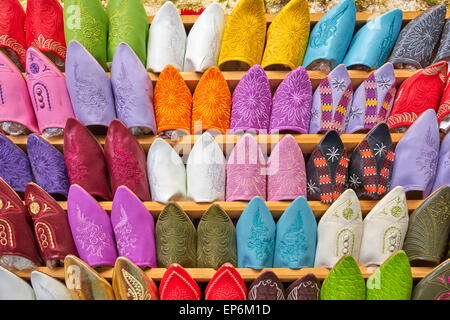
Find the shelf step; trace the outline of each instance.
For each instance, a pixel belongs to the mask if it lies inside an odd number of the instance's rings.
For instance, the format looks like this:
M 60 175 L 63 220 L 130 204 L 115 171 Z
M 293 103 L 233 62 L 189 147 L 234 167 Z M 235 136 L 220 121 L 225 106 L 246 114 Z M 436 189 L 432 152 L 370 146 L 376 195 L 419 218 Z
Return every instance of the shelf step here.
M 237 270 L 246 282 L 250 282 L 254 280 L 263 272 L 269 270 L 273 271 L 278 276 L 282 282 L 292 282 L 307 274 L 312 273 L 320 280 L 324 280 L 328 275 L 330 271 L 325 268 L 307 268 L 296 270 L 284 268 L 272 268 L 260 270 L 256 270 L 245 268 L 238 268 Z M 196 268 L 190 268 L 186 269 L 193 278 L 199 282 L 207 282 L 212 278 L 216 271 L 214 269 Z M 62 280 L 64 280 L 64 268 L 51 269 L 44 267 L 40 267 L 35 270 L 37 270 L 55 278 Z M 145 271 L 147 275 L 155 281 L 160 281 L 162 278 L 166 270 L 165 268 L 153 268 Z M 414 279 L 421 279 L 430 273 L 433 268 L 424 268 L 412 267 L 412 274 Z M 111 281 L 113 272 L 113 268 L 95 268 L 105 279 Z M 377 269 L 372 268 L 360 268 L 365 279 L 369 278 Z M 15 271 L 16 274 L 22 278 L 26 279 L 30 279 L 31 271 Z
M 319 144 L 324 135 L 318 134 L 297 134 L 293 135 L 300 146 L 304 154 L 311 153 L 315 147 Z M 173 146 L 176 146 L 176 150 L 181 154 L 187 154 L 183 151 L 189 151 L 200 136 L 201 135 L 190 135 L 181 137 L 175 141 L 168 139 L 165 140 Z M 286 135 L 258 135 L 257 140 L 261 145 L 264 152 L 270 153 L 271 149 Z M 229 154 L 234 146 L 241 137 L 237 135 L 219 135 L 214 138 L 226 153 L 224 154 Z M 343 134 L 341 137 L 347 151 L 350 152 L 365 138 L 366 134 Z M 137 139 L 147 154 L 151 145 L 158 136 L 138 136 Z M 9 136 L 10 140 L 25 151 L 26 149 L 27 136 Z M 62 152 L 64 139 L 60 137 L 45 139 Z M 404 134 L 394 133 L 390 135 L 394 144 L 398 143 Z M 105 136 L 96 136 L 103 147 L 105 143 Z
M 231 202 L 222 202 L 209 203 L 181 202 L 176 202 L 187 214 L 191 219 L 200 219 L 207 210 L 212 204 L 219 204 L 225 212 L 233 219 L 238 219 L 245 208 L 248 204 L 248 202 L 239 201 Z M 266 203 L 274 218 L 279 218 L 291 203 L 290 201 L 275 201 L 273 202 L 266 202 Z M 329 206 L 318 201 L 308 201 L 309 204 L 316 217 L 319 218 L 325 213 Z M 157 218 L 166 205 L 156 202 L 142 202 L 155 218 Z M 360 200 L 360 203 L 363 216 L 367 215 L 370 211 L 379 201 Z M 424 200 L 408 200 L 408 209 L 410 213 L 416 209 Z M 106 211 L 111 211 L 112 207 L 112 202 L 98 202 Z M 64 210 L 67 210 L 67 202 L 58 202 Z

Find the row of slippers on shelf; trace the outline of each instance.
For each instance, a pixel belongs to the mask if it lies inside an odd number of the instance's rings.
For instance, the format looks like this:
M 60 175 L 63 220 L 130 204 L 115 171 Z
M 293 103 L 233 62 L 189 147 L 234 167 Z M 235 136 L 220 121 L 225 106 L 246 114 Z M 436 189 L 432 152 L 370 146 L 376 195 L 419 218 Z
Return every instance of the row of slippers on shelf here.
M 167 1 L 156 14 L 149 29 L 147 17 L 142 3 L 137 0 L 113 0 L 109 2 L 106 11 L 99 0 L 66 1 L 64 10 L 56 0 L 28 0 L 26 15 L 18 0 L 5 0 L 0 7 L 5 26 L 0 35 L 10 39 L 2 45 L 10 49 L 9 54 L 16 60 L 18 65 L 25 66 L 25 50 L 31 46 L 46 51 L 62 66 L 66 57 L 66 41 L 76 40 L 88 47 L 105 70 L 114 57 L 116 48 L 120 43 L 128 43 L 145 66 L 151 71 L 160 72 L 168 65 L 173 65 L 179 70 L 203 72 L 210 67 L 218 64 L 223 69 L 247 68 L 255 64 L 261 64 L 265 67 L 294 69 L 302 64 L 309 68 L 329 71 L 342 62 L 350 67 L 372 69 L 380 67 L 391 53 L 390 61 L 402 68 L 424 68 L 430 64 L 436 49 L 435 62 L 450 57 L 450 52 L 448 45 L 450 24 L 445 22 L 446 5 L 435 6 L 413 20 L 402 30 L 402 10 L 393 10 L 371 20 L 354 35 L 356 23 L 356 8 L 354 0 L 344 0 L 332 8 L 314 27 L 310 34 L 310 20 L 307 0 L 291 0 L 280 12 L 267 30 L 264 0 L 240 0 L 226 22 L 220 4 L 214 3 L 205 9 L 191 29 L 188 36 L 178 11 L 171 1 Z
M 398 186 L 377 203 L 363 221 L 359 200 L 354 191 L 349 188 L 332 204 L 318 223 L 305 198 L 299 197 L 293 201 L 276 223 L 269 209 L 260 197 L 253 198 L 242 212 L 235 227 L 227 214 L 217 205 L 212 205 L 202 217 L 197 229 L 184 211 L 175 203 L 169 203 L 160 214 L 155 228 L 154 218 L 136 195 L 125 186 L 119 187 L 115 195 L 110 216 L 105 209 L 79 185 L 72 185 L 69 192 L 67 214 L 51 196 L 33 182 L 27 185 L 24 205 L 19 197 L 4 180 L 0 179 L 0 264 L 15 269 L 32 268 L 44 262 L 50 267 L 57 266 L 67 254 L 79 255 L 90 266 L 113 265 L 118 256 L 126 256 L 142 267 L 167 267 L 174 262 L 186 267 L 218 268 L 222 263 L 229 262 L 242 268 L 262 269 L 275 267 L 279 268 L 332 267 L 342 255 L 350 254 L 363 266 L 379 265 L 392 253 L 403 248 L 407 253 L 413 266 L 435 266 L 445 257 L 450 231 L 450 186 L 445 186 L 432 193 L 412 214 L 410 220 L 404 189 Z
M 199 300 L 203 298 L 209 300 L 340 300 L 448 300 L 450 294 L 446 277 L 450 271 L 450 259 L 444 262 L 433 270 L 413 288 L 413 280 L 408 259 L 404 251 L 398 251 L 391 256 L 365 281 L 357 264 L 351 256 L 346 255 L 338 261 L 322 284 L 313 274 L 307 274 L 294 282 L 286 289 L 274 272 L 268 271 L 261 273 L 248 288 L 240 274 L 231 264 L 226 263 L 217 270 L 207 285 L 203 296 L 201 287 L 181 265 L 173 264 L 165 272 L 158 287 L 151 278 L 129 259 L 120 256 L 115 262 L 112 279 L 112 285 L 93 269 L 76 256 L 68 255 L 65 259 L 65 285 L 59 281 L 40 271 L 31 272 L 31 286 L 12 272 L 0 267 L 0 300 Z
M 303 66 L 290 73 L 278 87 L 273 97 L 269 80 L 263 68 L 258 65 L 253 66 L 240 81 L 232 95 L 223 75 L 216 67 L 212 67 L 202 75 L 193 96 L 182 77 L 174 67 L 168 65 L 160 75 L 154 90 L 147 72 L 129 46 L 125 44 L 119 45 L 114 61 L 110 79 L 93 57 L 78 42 L 71 42 L 69 46 L 66 77 L 38 50 L 30 48 L 27 56 L 28 62 L 26 79 L 6 56 L 0 53 L 0 61 L 5 68 L 0 68 L 0 78 L 5 80 L 2 86 L 0 117 L 1 128 L 8 134 L 18 135 L 30 132 L 43 133 L 46 137 L 61 135 L 67 118 L 75 117 L 87 126 L 108 126 L 113 119 L 118 118 L 136 134 L 171 134 L 175 131 L 185 133 L 197 133 L 203 130 L 213 130 L 220 133 L 250 131 L 265 133 L 277 133 L 284 131 L 313 134 L 333 129 L 341 133 L 351 133 L 372 129 L 376 124 L 386 121 L 392 131 L 405 131 L 425 110 L 432 109 L 437 111 L 441 129 L 445 131 L 449 129 L 450 110 L 447 62 L 443 61 L 421 70 L 403 83 L 397 92 L 393 65 L 388 63 L 370 75 L 354 93 L 352 83 L 345 65 L 339 65 L 323 80 L 313 94 L 311 82 Z
M 65 128 L 64 145 L 64 155 L 47 141 L 36 135 L 28 135 L 27 154 L 5 136 L 0 135 L 0 175 L 16 192 L 24 192 L 27 183 L 34 181 L 50 194 L 66 196 L 71 184 L 77 184 L 99 199 L 108 201 L 120 185 L 128 186 L 141 200 L 166 203 L 172 200 L 182 201 L 191 199 L 196 202 L 233 201 L 250 201 L 255 195 L 271 201 L 293 200 L 300 195 L 329 205 L 339 197 L 346 188 L 353 188 L 360 199 L 379 199 L 391 189 L 400 185 L 408 192 L 419 192 L 426 196 L 444 185 L 450 185 L 450 135 L 446 135 L 441 145 L 436 115 L 433 110 L 427 110 L 409 129 L 396 147 L 392 142 L 387 125 L 383 123 L 374 127 L 349 156 L 338 134 L 330 130 L 322 139 L 306 162 L 300 147 L 291 135 L 285 135 L 273 149 L 267 161 L 260 146 L 252 135 L 246 134 L 237 142 L 227 160 L 223 151 L 211 134 L 205 133 L 197 140 L 189 154 L 186 165 L 172 146 L 160 137 L 151 144 L 147 157 L 138 141 L 120 121 L 114 120 L 109 127 L 104 150 L 89 130 L 77 119 L 69 119 Z

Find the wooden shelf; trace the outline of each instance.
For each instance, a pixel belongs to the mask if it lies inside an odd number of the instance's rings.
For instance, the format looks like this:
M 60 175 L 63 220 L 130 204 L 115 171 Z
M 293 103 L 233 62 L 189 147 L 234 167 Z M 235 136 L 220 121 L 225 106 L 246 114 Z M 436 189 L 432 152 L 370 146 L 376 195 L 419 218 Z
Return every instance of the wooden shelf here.
M 244 268 L 237 268 L 238 271 L 246 282 L 250 282 L 256 279 L 263 271 L 271 270 L 279 277 L 282 282 L 292 282 L 309 273 L 313 273 L 318 279 L 323 280 L 327 277 L 330 271 L 325 268 L 306 268 L 297 270 L 284 268 L 272 268 L 260 270 L 256 270 Z M 216 271 L 213 269 L 193 268 L 186 269 L 193 278 L 199 282 L 207 282 L 212 278 Z M 40 267 L 35 269 L 57 279 L 64 280 L 65 277 L 63 268 L 50 269 L 45 267 Z M 145 271 L 147 275 L 155 281 L 160 281 L 165 273 L 166 269 L 162 268 L 153 268 Z M 421 279 L 430 273 L 433 268 L 424 268 L 412 267 L 412 274 L 414 279 Z M 96 268 L 97 271 L 106 279 L 111 281 L 113 272 L 112 268 Z M 365 279 L 369 278 L 377 269 L 371 268 L 361 268 L 361 271 Z M 31 271 L 14 271 L 15 274 L 25 279 L 30 279 Z
M 366 23 L 367 21 L 372 19 L 385 13 L 386 12 L 357 12 L 356 17 L 357 25 L 360 26 Z M 186 28 L 190 29 L 197 19 L 198 19 L 199 15 L 182 15 L 181 18 Z M 408 12 L 403 12 L 403 24 L 405 25 L 422 13 L 424 11 L 412 11 Z M 310 13 L 310 20 L 312 26 L 316 24 L 326 13 Z M 270 25 L 276 16 L 278 14 L 266 14 L 267 25 Z M 149 24 L 152 23 L 154 16 L 148 16 Z M 450 11 L 447 15 L 447 18 L 450 17 Z M 229 15 L 225 15 L 225 19 L 227 19 Z
M 201 203 L 189 202 L 176 202 L 187 214 L 191 219 L 200 219 L 212 204 L 219 204 L 226 213 L 233 219 L 238 219 L 248 203 L 243 201 L 223 202 L 220 201 L 212 203 Z M 272 202 L 266 202 L 266 203 L 274 218 L 279 218 L 292 202 L 290 201 L 274 201 Z M 318 201 L 308 201 L 309 204 L 316 217 L 319 218 L 325 213 L 329 206 Z M 157 218 L 166 205 L 156 202 L 142 202 L 155 218 Z M 379 201 L 361 200 L 360 203 L 363 216 L 367 215 L 370 211 Z M 424 200 L 408 200 L 408 208 L 409 212 L 414 211 Z M 112 208 L 112 202 L 98 202 L 106 211 L 110 211 Z M 64 210 L 67 210 L 67 202 L 61 201 L 59 203 Z
M 319 134 L 296 134 L 293 135 L 300 146 L 304 154 L 311 153 L 324 136 Z M 181 137 L 177 140 L 166 139 L 166 141 L 176 148 L 181 155 L 187 153 L 201 135 L 190 135 Z M 235 135 L 217 135 L 215 139 L 227 155 L 231 152 L 233 147 L 239 140 L 241 136 Z M 285 135 L 258 135 L 257 140 L 261 145 L 264 152 L 270 153 L 272 149 Z M 343 134 L 341 137 L 347 151 L 350 152 L 363 140 L 366 134 Z M 151 145 L 158 137 L 150 135 L 148 136 L 140 136 L 136 137 L 146 153 L 147 153 Z M 26 150 L 27 136 L 7 136 L 11 141 L 24 150 Z M 63 152 L 63 145 L 64 141 L 63 137 L 45 139 L 59 150 Z M 392 133 L 391 136 L 393 143 L 397 144 L 404 135 L 400 133 Z M 96 136 L 102 147 L 105 143 L 105 136 Z

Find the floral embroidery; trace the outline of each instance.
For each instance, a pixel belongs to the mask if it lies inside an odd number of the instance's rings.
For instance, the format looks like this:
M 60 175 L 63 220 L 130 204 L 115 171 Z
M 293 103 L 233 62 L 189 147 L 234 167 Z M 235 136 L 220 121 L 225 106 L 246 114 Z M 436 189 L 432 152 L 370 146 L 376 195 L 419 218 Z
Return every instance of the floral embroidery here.
M 332 88 L 338 91 L 343 92 L 346 88 L 346 79 L 340 79 L 334 78 L 331 80 L 331 84 Z
M 385 37 L 381 43 L 379 47 L 380 53 L 378 57 L 377 64 L 379 66 L 380 66 L 385 62 L 390 50 L 391 49 L 392 49 L 391 45 L 395 39 L 393 39 L 394 28 L 396 21 L 393 19 L 391 22 L 388 33 Z M 385 88 L 388 89 L 390 88 Z
M 71 152 L 69 153 L 66 152 L 66 165 L 67 171 L 71 184 L 75 184 L 80 182 L 84 180 L 88 175 L 90 171 L 89 168 L 83 160 L 80 153 L 78 142 L 74 135 L 71 135 L 70 138 Z
M 241 0 L 238 4 L 229 17 L 226 24 L 219 60 L 219 64 L 232 60 L 242 60 L 250 66 L 260 63 L 263 55 L 266 33 L 266 22 L 264 4 L 263 0 Z
M 174 67 L 168 66 L 163 70 L 158 79 L 155 89 L 154 103 L 155 107 L 155 114 L 157 119 L 158 131 L 160 132 L 168 130 L 172 130 L 181 129 L 190 132 L 191 124 L 191 118 L 192 96 L 190 91 L 180 74 Z
M 436 151 L 439 149 L 439 141 L 433 138 L 431 130 L 433 129 L 429 128 L 425 136 L 423 145 L 421 150 L 417 153 L 418 157 L 416 159 L 416 165 L 418 166 L 418 170 L 423 173 L 425 181 L 424 181 L 426 186 L 434 176 L 437 167 L 438 155 Z
M 8 47 L 15 51 L 18 56 L 20 60 L 24 61 L 26 56 L 26 51 L 24 47 L 19 43 L 18 43 L 16 39 L 12 38 L 7 35 L 1 35 L 0 38 L 0 46 Z
M 127 271 L 125 269 L 121 269 L 122 276 L 125 281 L 127 285 L 127 296 L 133 300 L 150 300 L 151 296 L 149 292 L 146 292 L 146 291 L 142 283 L 141 283 Z
M 329 39 L 336 33 L 339 20 L 343 17 L 349 6 L 348 4 L 344 7 L 334 15 L 325 19 L 321 19 L 318 23 L 313 32 L 311 36 L 309 45 L 313 48 L 319 48 L 323 46 L 327 45 Z
M 124 121 L 127 121 L 132 115 L 132 111 L 137 109 L 136 101 L 137 97 L 132 84 L 128 76 L 127 68 L 123 62 L 120 66 L 121 69 L 119 77 L 120 81 L 116 81 L 114 87 L 115 101 L 117 113 L 118 117 Z
M 65 45 L 55 40 L 51 39 L 47 39 L 43 36 L 45 35 L 40 34 L 37 39 L 34 40 L 31 45 L 32 46 L 44 51 L 48 50 L 54 52 L 58 55 L 64 59 L 65 59 L 66 55 L 66 49 Z
M 295 126 L 304 130 L 307 132 L 309 128 L 311 116 L 312 92 L 312 88 L 310 80 L 305 69 L 299 69 L 299 70 L 292 72 L 280 85 L 275 94 L 273 100 L 273 106 L 270 129 L 275 129 L 290 126 L 290 127 Z
M 92 256 L 102 257 L 105 249 L 114 245 L 111 241 L 107 234 L 102 230 L 101 226 L 97 225 L 93 220 L 89 218 L 83 213 L 77 204 L 76 210 L 76 214 L 78 218 L 78 224 L 76 228 L 76 232 L 75 236 L 76 240 L 87 253 Z
M 316 184 L 316 183 L 311 180 L 309 180 L 307 184 L 307 189 L 309 194 L 315 194 L 319 192 L 319 188 Z
M 130 257 L 132 254 L 132 249 L 136 249 L 136 244 L 138 239 L 136 234 L 133 230 L 132 224 L 128 221 L 128 216 L 125 210 L 121 204 L 120 209 L 120 219 L 118 223 L 114 226 L 114 230 L 116 237 L 117 247 L 119 251 L 119 254 L 126 257 Z
M 254 66 L 244 76 L 239 83 L 234 92 L 232 101 L 233 101 L 231 125 L 231 128 L 245 128 L 262 129 L 267 130 L 270 122 L 270 116 L 272 105 L 272 99 L 270 85 L 267 77 L 263 69 L 259 66 Z
M 250 236 L 248 240 L 247 247 L 250 249 L 254 249 L 256 259 L 259 263 L 263 263 L 266 258 L 273 252 L 274 239 L 270 237 L 269 230 L 262 220 L 261 212 L 257 210 L 254 216 L 253 221 L 250 232 Z
M 140 168 L 139 162 L 133 154 L 127 151 L 125 147 L 119 143 L 115 142 L 113 147 L 114 151 L 112 157 L 111 174 L 117 181 L 117 185 L 121 185 L 126 184 L 129 188 L 133 189 L 139 184 L 142 179 L 145 179 L 144 174 Z
M 359 178 L 357 174 L 353 173 L 349 179 L 349 184 L 352 189 L 358 189 L 361 184 L 361 180 Z
M 333 162 L 333 164 L 335 160 L 338 161 L 341 155 L 340 156 L 340 152 L 339 148 L 333 146 L 327 150 L 328 152 L 324 154 L 327 156 L 327 160 Z
M 32 177 L 30 164 L 28 158 L 24 152 L 13 144 L 12 142 L 5 137 L 0 137 L 0 164 L 1 162 L 0 171 L 0 175 L 13 189 L 20 190 L 24 191 L 26 184 L 32 181 Z
M 284 235 L 279 245 L 280 253 L 282 259 L 284 264 L 289 265 L 299 264 L 304 254 L 308 250 L 307 244 L 307 240 L 305 236 L 305 232 L 303 229 L 303 223 L 301 215 L 297 216 L 296 223 L 289 228 Z
M 213 67 L 204 73 L 196 88 L 193 98 L 192 120 L 194 128 L 195 122 L 200 122 L 203 129 L 216 129 L 221 131 L 221 133 L 225 134 L 230 125 L 231 101 L 231 94 L 226 81 L 220 70 L 216 67 Z
M 374 146 L 375 156 L 378 157 L 384 157 L 387 153 L 387 146 L 383 143 L 377 143 L 375 147 Z
M 39 222 L 35 223 L 35 233 L 40 247 L 42 251 L 49 247 L 53 249 L 56 247 L 54 242 L 54 238 L 52 229 L 44 222 Z
M 378 87 L 384 90 L 388 90 L 390 89 L 392 85 L 391 82 L 392 82 L 391 79 L 387 78 L 382 75 L 381 77 L 377 77 L 377 79 L 376 79 Z

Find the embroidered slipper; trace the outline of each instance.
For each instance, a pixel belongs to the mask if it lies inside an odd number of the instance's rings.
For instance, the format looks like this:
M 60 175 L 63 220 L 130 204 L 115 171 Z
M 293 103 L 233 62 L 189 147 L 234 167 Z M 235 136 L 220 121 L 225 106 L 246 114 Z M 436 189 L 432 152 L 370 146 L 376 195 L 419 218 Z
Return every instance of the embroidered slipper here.
M 306 175 L 305 160 L 301 149 L 295 138 L 291 135 L 285 135 L 273 149 L 267 163 L 267 197 L 268 201 L 274 201 L 293 200 L 300 196 L 306 197 L 307 191 Z
M 25 195 L 24 197 L 26 206 L 33 222 L 34 227 L 33 230 L 40 254 L 46 264 L 50 268 L 63 265 L 63 260 L 67 254 L 78 255 L 77 250 L 71 232 L 67 214 L 56 201 L 43 189 L 35 183 L 29 183 L 26 187 Z
M 100 126 L 107 127 L 112 120 L 116 118 L 116 114 L 112 89 L 110 80 L 103 68 L 91 54 L 77 41 L 70 41 L 67 49 L 66 70 L 66 79 L 68 91 L 70 95 L 74 112 L 78 120 L 87 126 Z
M 346 255 L 337 262 L 323 283 L 320 293 L 320 300 L 366 300 L 366 284 L 359 268 L 355 260 L 350 255 Z
M 362 214 L 359 201 L 355 193 L 352 189 L 348 189 L 332 204 L 319 221 L 317 232 L 317 247 L 314 267 L 318 268 L 322 267 L 331 268 L 338 262 L 340 258 L 346 255 L 350 255 L 358 262 L 360 254 L 361 243 L 363 235 L 363 225 Z
M 73 300 L 115 300 L 114 292 L 112 286 L 90 266 L 76 256 L 68 255 L 64 261 L 65 280 L 66 286 L 70 293 Z
M 400 33 L 390 58 L 389 62 L 393 63 L 396 69 L 419 69 L 427 67 L 431 63 L 431 59 L 435 48 L 440 38 L 445 23 L 446 11 L 446 6 L 441 4 L 433 7 L 429 9 L 414 19 L 405 26 Z
M 264 69 L 259 65 L 253 65 L 239 82 L 234 91 L 232 99 L 231 123 L 230 128 L 232 133 L 236 133 L 244 131 L 254 131 L 262 133 L 267 133 L 270 125 L 270 117 L 272 106 L 272 96 L 270 84 Z
M 64 27 L 66 43 L 69 43 L 74 40 L 79 42 L 83 46 L 91 53 L 102 67 L 106 70 L 107 68 L 107 49 L 108 27 L 108 18 L 103 5 L 100 0 L 64 0 Z
M 404 251 L 398 251 L 388 258 L 367 281 L 367 300 L 410 300 L 413 284 L 413 280 L 410 263 L 409 262 L 408 257 Z
M 157 12 L 150 27 L 148 41 L 147 70 L 158 73 L 163 71 L 169 64 L 179 71 L 183 71 L 187 37 L 185 28 L 178 11 L 175 6 L 171 1 L 166 1 Z
M 347 113 L 346 126 L 345 133 L 353 133 L 370 130 L 378 124 L 387 120 L 393 104 L 397 90 L 396 87 L 396 80 L 393 65 L 390 63 L 386 63 L 367 78 L 358 88 L 354 94 L 351 106 Z
M 131 190 L 124 186 L 120 186 L 117 191 L 114 197 L 111 213 L 111 222 L 114 232 L 117 245 L 118 255 L 129 259 L 137 265 L 141 267 L 157 267 L 155 240 L 155 225 L 153 216 L 149 212 L 141 201 Z
M 246 133 L 238 142 L 233 149 L 229 157 L 226 170 L 227 179 L 226 188 L 226 201 L 249 201 L 254 197 L 259 196 L 265 200 L 266 198 L 266 179 L 267 179 L 265 171 L 266 167 L 266 162 L 260 146 L 252 135 Z
M 301 66 L 290 73 L 281 83 L 278 87 L 274 95 L 270 121 L 270 133 L 275 134 L 281 131 L 293 131 L 297 133 L 304 134 L 308 133 L 311 120 L 312 100 L 312 88 L 311 81 L 306 70 Z
M 248 291 L 248 300 L 273 300 L 271 301 L 280 300 L 286 300 L 286 295 L 284 287 L 277 275 L 271 271 L 265 271 L 252 283 Z
M 363 140 L 354 150 L 350 158 L 350 162 L 348 174 L 349 176 L 348 186 L 355 190 L 359 199 L 367 199 L 378 200 L 388 192 L 390 188 L 390 181 L 392 169 L 395 157 L 395 148 L 392 142 L 388 126 L 384 123 L 380 123 L 370 131 Z
M 311 115 L 311 120 L 309 130 L 309 134 L 314 134 L 335 130 L 340 134 L 345 131 L 347 113 L 351 106 L 353 95 L 353 90 L 352 83 L 347 70 L 345 66 L 341 64 L 336 67 L 320 84 L 314 93 Z
M 108 175 L 103 148 L 92 133 L 79 121 L 71 117 L 67 122 L 64 131 L 64 157 L 70 184 L 78 184 L 94 197 L 104 200 L 111 200 L 111 197 L 108 182 Z M 92 179 L 93 175 L 97 178 Z
M 26 208 L 17 194 L 4 180 L 0 178 L 0 229 L 4 231 L 0 235 L 0 266 L 20 270 L 33 268 L 41 264 L 41 259 L 38 253 L 31 227 L 31 221 Z
M 30 134 L 27 139 L 27 151 L 34 177 L 37 184 L 50 194 L 67 196 L 70 186 L 63 154 L 47 141 L 41 137 L 34 134 Z
M 276 16 L 268 28 L 266 46 L 262 62 L 263 68 L 274 68 L 281 67 L 293 70 L 301 65 L 307 47 L 310 30 L 310 20 L 308 2 L 305 0 L 296 0 L 288 2 L 284 7 Z
M 228 85 L 221 71 L 216 67 L 211 67 L 203 74 L 195 90 L 193 97 L 192 120 L 192 132 L 195 134 L 208 130 L 225 134 L 230 127 L 231 103 L 232 105 L 231 94 Z
M 389 128 L 402 132 L 406 131 L 405 127 L 409 126 L 416 121 L 418 117 L 428 109 L 437 110 L 443 92 L 447 82 L 448 63 L 444 61 L 441 61 L 418 72 L 404 82 L 400 87 L 391 112 L 388 121 Z
M 66 44 L 64 32 L 64 26 L 63 9 L 59 1 L 55 0 L 27 0 L 26 17 L 26 48 L 33 47 L 42 52 L 62 70 L 63 69 L 66 56 Z
M 209 282 L 205 291 L 205 300 L 247 300 L 247 289 L 244 281 L 238 271 L 230 263 L 226 263 L 216 272 Z
M 66 286 L 61 282 L 51 277 L 44 273 L 37 271 L 32 271 L 30 278 L 33 289 L 37 300 L 53 300 L 57 301 L 64 300 L 72 300 L 70 293 Z
M 187 268 L 195 268 L 197 263 L 197 232 L 191 220 L 183 210 L 175 203 L 169 203 L 161 213 L 156 224 L 156 243 L 158 266 L 163 268 L 167 268 L 174 263 L 179 264 Z M 162 294 L 160 299 L 163 299 Z
M 164 69 L 159 76 L 155 87 L 154 98 L 154 104 L 157 123 L 158 134 L 179 130 L 181 133 L 190 134 L 192 121 L 192 106 L 193 100 L 192 95 L 184 80 L 178 71 L 171 64 L 164 68 Z
M 284 212 L 277 223 L 274 261 L 274 268 L 289 268 L 293 269 L 308 268 L 313 268 L 314 264 L 317 241 L 317 225 L 316 218 L 308 204 L 307 200 L 303 197 L 297 197 Z
M 217 66 L 223 35 L 225 28 L 225 20 L 224 11 L 218 3 L 213 2 L 200 15 L 192 27 L 187 37 L 186 51 L 184 63 L 184 72 L 204 72 L 211 67 Z
M 406 192 L 417 191 L 427 194 L 431 190 L 435 175 L 438 160 L 440 139 L 438 124 L 435 111 L 431 109 L 424 112 L 413 124 L 407 131 L 396 147 L 395 151 L 396 155 L 392 171 L 391 184 L 391 189 L 397 186 L 403 186 Z
M 357 69 L 368 71 L 372 69 L 376 69 L 382 66 L 391 52 L 394 46 L 401 29 L 403 13 L 401 9 L 394 9 L 370 20 L 359 30 L 353 38 L 349 49 L 343 62 L 348 68 Z
M 210 268 L 219 269 L 223 264 L 228 263 L 235 266 L 237 262 L 236 229 L 230 218 L 224 210 L 218 205 L 212 205 L 201 218 L 197 228 L 198 233 L 197 252 L 197 268 Z
M 319 280 L 312 274 L 307 274 L 307 275 L 297 280 L 289 286 L 286 292 L 286 300 L 320 300 L 320 290 L 321 284 Z
M 150 201 L 151 199 L 146 166 L 146 157 L 142 147 L 126 126 L 120 121 L 116 119 L 111 122 L 108 129 L 105 145 L 105 157 L 110 177 L 110 182 L 113 196 L 119 186 L 126 186 L 133 192 L 143 201 Z
M 28 183 L 33 181 L 32 171 L 29 159 L 26 153 L 5 136 L 0 133 L 0 177 L 17 192 L 25 192 L 25 188 Z
M 261 197 L 256 197 L 251 200 L 242 213 L 236 225 L 238 258 L 238 268 L 244 268 L 261 269 L 273 267 L 274 254 L 275 244 L 276 226 L 272 215 L 264 201 Z
M 119 257 L 116 261 L 113 271 L 112 285 L 116 299 L 119 300 L 159 300 L 158 288 L 152 279 L 147 276 L 144 271 L 127 258 L 123 257 Z
M 59 70 L 43 53 L 32 47 L 30 47 L 27 52 L 26 80 L 29 92 L 36 116 L 40 132 L 47 137 L 62 135 L 67 119 L 75 117 L 69 94 L 67 88 L 65 76 Z
M 74 241 L 81 259 L 91 266 L 113 266 L 118 255 L 113 230 L 109 216 L 96 200 L 77 184 L 70 187 L 68 198 L 68 218 Z
M 405 192 L 402 186 L 397 186 L 378 202 L 364 219 L 364 234 L 363 232 L 359 261 L 359 265 L 369 267 L 376 266 L 380 266 L 390 255 L 403 248 L 405 238 L 408 228 L 409 216 Z
M 321 70 L 327 73 L 329 72 L 342 62 L 351 42 L 356 24 L 356 8 L 354 0 L 342 0 L 329 11 L 321 19 L 314 27 L 310 35 L 308 47 L 303 62 L 303 66 L 309 70 Z
M 450 186 L 443 186 L 431 194 L 411 215 L 408 230 L 403 248 L 407 253 L 412 266 L 436 266 L 444 259 L 448 242 L 448 235 L 450 231 Z
M 415 286 L 413 293 L 412 300 L 448 300 L 450 296 L 450 286 L 448 280 L 450 273 L 450 259 L 448 259 L 435 268 Z
M 442 186 L 446 185 L 450 187 L 450 134 L 447 134 L 443 140 L 441 144 L 436 173 L 435 178 L 431 192 L 435 191 Z
M 348 173 L 349 160 L 347 152 L 345 151 L 343 143 L 337 132 L 332 130 L 326 133 L 319 144 L 312 153 L 306 165 L 307 179 L 307 190 L 308 200 L 319 200 L 324 203 L 329 204 L 333 203 L 345 190 Z
M 127 43 L 137 55 L 143 64 L 146 65 L 147 52 L 148 20 L 146 11 L 141 0 L 109 0 L 105 11 L 109 19 L 108 42 L 108 64 L 113 61 L 116 49 L 120 43 Z
M 200 300 L 201 296 L 201 291 L 198 285 L 186 270 L 181 266 L 177 264 L 172 264 L 167 270 L 161 280 L 159 289 L 160 295 L 161 300 Z
M 26 62 L 26 38 L 25 29 L 26 15 L 21 3 L 17 0 L 6 0 L 0 2 L 0 51 L 13 61 L 13 63 L 23 72 Z
M 187 176 L 187 197 L 196 202 L 204 202 L 225 201 L 226 160 L 221 148 L 210 133 L 206 132 L 201 136 L 197 140 L 189 155 L 186 168 Z
M 0 50 L 0 76 L 2 80 L 1 86 L 0 103 L 0 127 L 7 133 L 11 135 L 25 135 L 30 132 L 39 133 L 36 117 L 31 102 L 26 83 L 20 71 L 12 61 Z M 1 44 L 1 34 L 0 36 L 0 46 Z
M 135 53 L 132 48 L 125 43 L 120 43 L 116 49 L 111 71 L 111 82 L 114 94 L 116 110 L 118 118 L 129 128 L 134 135 L 139 135 L 152 133 L 157 135 L 156 119 L 153 104 L 153 85 L 149 77 L 146 69 Z
M 266 33 L 266 26 L 265 5 L 263 0 L 241 0 L 233 10 L 231 14 L 227 19 L 219 59 L 219 65 L 221 70 L 232 71 L 236 71 L 240 69 L 246 70 L 256 64 L 260 64 L 262 59 L 264 49 Z

